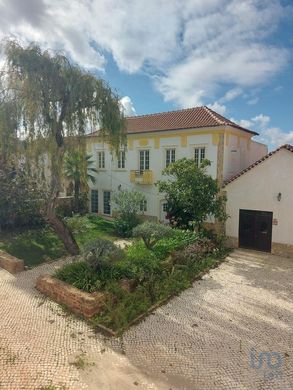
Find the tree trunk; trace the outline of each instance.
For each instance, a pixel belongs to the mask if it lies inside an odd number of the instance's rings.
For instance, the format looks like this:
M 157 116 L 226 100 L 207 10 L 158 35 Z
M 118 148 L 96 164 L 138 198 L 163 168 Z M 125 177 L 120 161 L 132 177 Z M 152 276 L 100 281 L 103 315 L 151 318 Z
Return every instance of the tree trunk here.
M 60 190 L 61 186 L 62 178 L 61 174 L 63 166 L 64 148 L 61 129 L 62 123 L 57 126 L 56 137 L 56 147 L 55 152 L 51 151 L 51 188 L 49 198 L 44 212 L 44 216 L 46 220 L 51 226 L 57 235 L 63 243 L 68 252 L 72 255 L 79 255 L 79 248 L 73 236 L 67 227 L 62 220 L 57 217 L 56 212 L 56 205 Z
M 79 248 L 72 234 L 62 220 L 59 219 L 56 215 L 55 210 L 51 210 L 47 212 L 46 219 L 57 235 L 60 238 L 64 245 L 67 251 L 72 255 L 78 255 L 79 253 Z

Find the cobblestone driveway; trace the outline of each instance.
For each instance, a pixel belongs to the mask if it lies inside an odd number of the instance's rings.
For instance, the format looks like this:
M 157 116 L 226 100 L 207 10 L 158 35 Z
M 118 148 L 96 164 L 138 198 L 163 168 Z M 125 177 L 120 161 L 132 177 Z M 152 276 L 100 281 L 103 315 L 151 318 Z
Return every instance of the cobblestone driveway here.
M 54 303 L 44 298 L 34 290 L 35 279 L 40 274 L 52 272 L 54 265 L 45 265 L 23 273 L 15 277 L 1 270 L 0 275 L 0 390 L 47 389 L 99 390 L 104 389 L 184 389 L 188 390 L 223 389 L 293 389 L 293 260 L 252 252 L 238 250 L 231 255 L 226 262 L 199 281 L 191 288 L 159 309 L 142 323 L 128 331 L 121 340 L 107 339 L 93 333 L 84 322 L 68 316 Z M 70 364 L 83 354 L 89 363 L 96 363 L 83 371 Z M 258 354 L 263 352 L 275 352 L 275 354 L 265 355 L 262 364 Z

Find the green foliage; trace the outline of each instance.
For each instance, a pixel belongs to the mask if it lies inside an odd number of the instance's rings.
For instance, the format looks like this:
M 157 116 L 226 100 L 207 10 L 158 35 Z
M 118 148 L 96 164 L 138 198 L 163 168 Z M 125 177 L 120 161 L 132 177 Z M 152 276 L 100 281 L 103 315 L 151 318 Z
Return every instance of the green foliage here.
M 153 275 L 161 272 L 160 262 L 159 261 L 155 254 L 144 245 L 143 242 L 140 241 L 135 243 L 127 248 L 126 259 L 123 264 L 128 273 L 130 277 L 140 281 L 140 282 L 149 278 Z
M 169 226 L 157 223 L 147 221 L 140 225 L 139 225 L 133 229 L 133 237 L 135 237 L 142 238 L 145 244 L 148 249 L 152 249 L 157 242 L 163 238 L 167 237 L 171 237 L 175 234 L 174 233 L 173 229 Z
M 185 265 L 189 266 L 193 266 L 195 263 L 203 260 L 207 254 L 213 253 L 216 249 L 216 248 L 212 241 L 207 238 L 199 238 L 196 242 L 191 244 L 187 246 L 183 249 L 172 254 L 172 258 L 173 264 Z
M 85 143 L 84 136 L 87 123 L 93 128 L 100 127 L 100 133 L 113 150 L 117 152 L 120 146 L 125 143 L 125 121 L 119 105 L 119 98 L 103 80 L 99 79 L 70 62 L 66 57 L 58 52 L 50 51 L 42 51 L 38 45 L 32 44 L 24 48 L 16 41 L 8 40 L 4 46 L 4 51 L 7 65 L 1 75 L 0 84 L 2 95 L 0 111 L 3 107 L 2 102 L 16 106 L 16 110 L 4 111 L 12 116 L 8 118 L 0 114 L 0 128 L 7 124 L 12 127 L 8 130 L 15 134 L 25 134 L 23 155 L 32 172 L 43 171 L 42 180 L 49 186 L 48 196 L 45 200 L 45 206 L 42 210 L 45 217 L 71 254 L 77 254 L 79 249 L 77 244 L 56 213 L 57 200 L 62 184 L 63 179 L 62 174 L 66 152 L 78 148 L 85 156 Z M 44 154 L 48 160 L 44 169 Z M 1 137 L 6 134 L 1 131 Z
M 131 237 L 133 228 L 139 224 L 139 220 L 138 213 L 140 209 L 141 204 L 146 200 L 145 196 L 140 192 L 133 190 L 121 190 L 114 193 L 112 197 L 112 201 L 114 212 L 115 210 L 117 214 L 114 225 L 117 234 L 122 237 Z
M 90 265 L 83 261 L 72 263 L 63 266 L 63 267 L 56 271 L 54 276 L 59 279 L 75 287 L 87 292 L 93 292 L 101 287 L 101 283 L 99 279 L 99 275 L 93 271 Z
M 61 257 L 66 253 L 63 245 L 51 228 L 47 226 L 43 228 L 31 229 L 23 232 L 11 233 L 1 233 L 0 242 L 0 249 L 2 249 L 14 256 L 24 260 L 26 266 L 35 266 L 47 260 L 52 260 Z
M 6 170 L 0 171 L 0 228 L 11 228 L 25 226 L 33 227 L 42 224 L 43 220 L 40 213 L 42 203 L 41 201 L 43 194 L 35 180 L 30 177 L 24 169 L 16 169 L 12 167 Z
M 83 208 L 82 203 L 83 199 L 80 199 L 81 191 L 82 188 L 88 190 L 88 180 L 95 184 L 96 180 L 94 174 L 98 172 L 97 169 L 92 166 L 95 161 L 91 160 L 92 156 L 88 155 L 84 155 L 84 153 L 79 150 L 71 150 L 66 154 L 64 168 L 64 172 L 66 177 L 73 185 L 74 190 L 75 206 L 75 211 L 80 213 Z
M 86 243 L 83 248 L 83 256 L 85 260 L 92 268 L 96 272 L 100 272 L 104 270 L 102 269 L 109 268 L 113 268 L 113 265 L 124 257 L 124 252 L 109 240 L 105 240 L 100 238 L 97 238 L 93 240 Z
M 173 229 L 174 234 L 172 237 L 164 238 L 158 241 L 153 248 L 153 250 L 157 257 L 161 259 L 165 259 L 168 255 L 175 251 L 185 247 L 193 243 L 198 239 L 198 235 L 193 232 L 194 231 L 187 230 Z
M 84 233 L 94 228 L 94 225 L 92 224 L 87 216 L 81 216 L 77 214 L 71 217 L 64 218 L 64 220 L 71 233 L 76 236 Z
M 160 192 L 165 194 L 167 202 L 167 209 L 172 221 L 177 227 L 190 228 L 194 226 L 201 228 L 204 221 L 209 216 L 213 216 L 223 222 L 227 217 L 225 210 L 225 197 L 220 194 L 220 190 L 218 186 L 217 180 L 212 178 L 206 171 L 206 167 L 211 164 L 206 159 L 200 167 L 195 166 L 194 161 L 184 158 L 168 166 L 162 173 L 168 178 L 157 183 Z

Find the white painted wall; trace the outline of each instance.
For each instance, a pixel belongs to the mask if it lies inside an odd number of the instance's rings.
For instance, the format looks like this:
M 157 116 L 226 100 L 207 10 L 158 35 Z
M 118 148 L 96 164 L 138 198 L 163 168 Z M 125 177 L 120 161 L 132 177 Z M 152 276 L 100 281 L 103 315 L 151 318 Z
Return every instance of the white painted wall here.
M 224 154 L 224 169 L 223 174 L 224 180 L 229 179 L 247 167 L 267 154 L 268 150 L 266 145 L 260 143 L 250 139 L 249 135 L 240 130 L 233 129 L 233 135 L 229 135 L 228 139 L 228 143 L 225 141 Z
M 211 165 L 208 169 L 208 173 L 215 179 L 217 175 L 217 162 L 218 146 L 213 144 L 213 138 L 212 133 L 223 129 L 216 127 L 209 130 L 211 134 L 200 134 L 204 129 L 198 129 L 199 134 L 187 136 L 187 146 L 182 148 L 181 143 L 180 131 L 176 131 L 149 133 L 144 133 L 139 136 L 148 140 L 148 146 L 141 147 L 138 140 L 134 140 L 132 149 L 127 150 L 126 157 L 126 169 L 117 169 L 117 159 L 110 154 L 107 144 L 102 144 L 96 136 L 89 152 L 93 155 L 97 167 L 97 154 L 98 150 L 105 150 L 105 170 L 100 170 L 96 177 L 96 184 L 89 183 L 91 189 L 95 189 L 99 191 L 99 211 L 103 214 L 103 190 L 116 191 L 120 185 L 122 189 L 135 189 L 144 193 L 147 200 L 147 210 L 146 215 L 153 216 L 161 219 L 164 214 L 162 211 L 163 199 L 163 195 L 159 194 L 155 185 L 144 185 L 134 184 L 130 182 L 130 170 L 139 170 L 139 150 L 150 149 L 150 168 L 154 173 L 154 183 L 162 178 L 162 171 L 165 167 L 166 148 L 176 148 L 176 160 L 183 158 L 194 158 L 194 147 L 206 147 L 206 158 L 211 161 Z M 227 171 L 224 175 L 224 179 L 231 176 L 233 172 L 238 173 L 246 163 L 237 165 L 234 160 L 227 159 L 228 152 L 236 141 L 230 136 L 231 145 L 226 146 L 224 157 L 225 158 L 224 165 Z M 156 149 L 153 138 L 154 135 L 161 136 L 160 141 L 160 148 Z M 194 128 L 183 132 L 194 132 Z M 244 149 L 243 156 L 248 153 L 247 149 Z M 165 137 L 167 133 L 170 137 Z M 246 139 L 244 144 L 247 146 Z M 232 164 L 233 169 L 229 168 Z M 227 176 L 227 172 L 231 175 Z
M 244 174 L 226 186 L 225 190 L 227 193 L 227 212 L 230 217 L 227 221 L 226 226 L 226 235 L 233 237 L 238 237 L 239 217 L 239 209 L 267 211 L 273 212 L 273 219 L 278 219 L 278 225 L 273 225 L 272 236 L 272 243 L 293 244 L 293 153 L 282 148 L 281 150 L 260 164 Z M 278 193 L 282 194 L 281 201 L 277 200 Z

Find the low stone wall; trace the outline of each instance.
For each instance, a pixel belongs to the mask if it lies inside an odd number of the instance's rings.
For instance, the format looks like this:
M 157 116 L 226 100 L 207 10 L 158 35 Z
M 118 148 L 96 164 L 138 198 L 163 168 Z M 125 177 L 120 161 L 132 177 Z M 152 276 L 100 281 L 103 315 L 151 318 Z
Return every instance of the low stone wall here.
M 12 274 L 15 274 L 24 270 L 24 261 L 13 256 L 1 250 L 0 251 L 0 267 L 1 267 Z
M 50 275 L 42 275 L 37 279 L 36 288 L 41 292 L 61 304 L 63 304 L 75 313 L 83 316 L 86 318 L 90 318 L 99 313 L 102 309 L 104 305 L 105 301 L 105 294 L 99 293 L 87 293 L 80 290 L 66 283 L 55 278 Z

